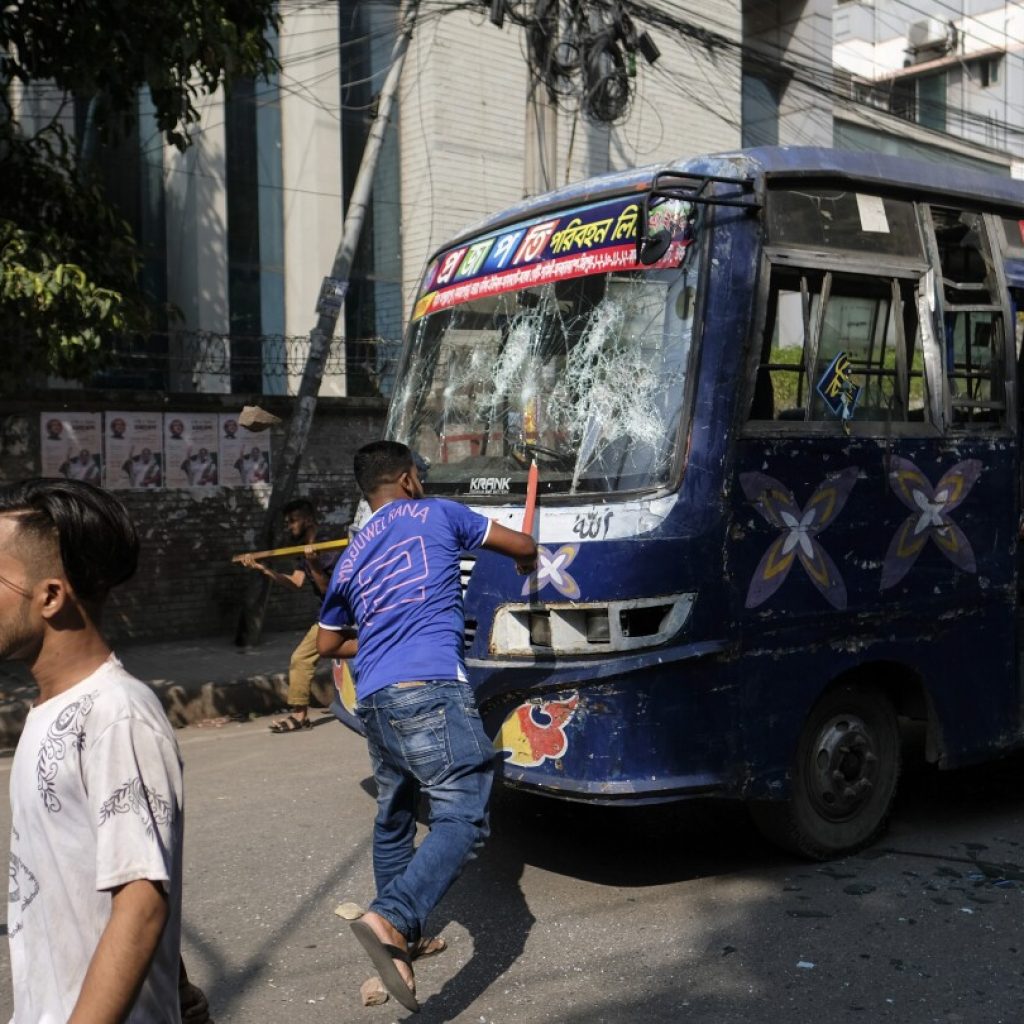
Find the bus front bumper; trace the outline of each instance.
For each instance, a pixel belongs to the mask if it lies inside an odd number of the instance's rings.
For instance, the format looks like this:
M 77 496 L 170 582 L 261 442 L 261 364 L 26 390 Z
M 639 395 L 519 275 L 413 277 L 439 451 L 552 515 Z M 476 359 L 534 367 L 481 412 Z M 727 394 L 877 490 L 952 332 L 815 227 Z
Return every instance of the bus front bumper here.
M 616 657 L 551 663 L 471 661 L 468 666 L 478 693 L 485 726 L 499 759 L 499 774 L 507 785 L 565 799 L 604 803 L 644 803 L 712 794 L 739 795 L 744 789 L 736 686 L 725 681 L 713 655 L 723 651 L 725 644 L 709 642 Z

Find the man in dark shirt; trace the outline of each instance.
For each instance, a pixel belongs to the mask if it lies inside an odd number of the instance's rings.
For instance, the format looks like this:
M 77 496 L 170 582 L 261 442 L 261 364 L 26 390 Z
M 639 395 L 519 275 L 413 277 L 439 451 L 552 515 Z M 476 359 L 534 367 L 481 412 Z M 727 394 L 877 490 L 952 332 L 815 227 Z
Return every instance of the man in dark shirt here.
M 277 583 L 300 591 L 308 578 L 318 598 L 322 599 L 338 555 L 336 551 L 314 552 L 310 546 L 320 540 L 330 539 L 319 535 L 319 528 L 313 503 L 305 499 L 296 499 L 285 505 L 283 511 L 285 528 L 295 544 L 304 544 L 306 548 L 302 556 L 298 557 L 290 574 L 281 573 L 260 562 L 250 554 L 241 559 L 241 564 L 260 571 Z M 293 651 L 289 665 L 288 716 L 273 723 L 269 728 L 276 733 L 288 733 L 310 728 L 309 709 L 311 686 L 318 658 L 317 647 L 318 626 L 315 622 Z
M 488 833 L 488 806 L 495 754 L 484 730 L 462 658 L 464 623 L 459 567 L 461 551 L 484 547 L 514 559 L 520 572 L 533 571 L 537 545 L 529 535 L 502 527 L 456 501 L 426 499 L 411 450 L 397 442 L 379 441 L 361 448 L 355 458 L 355 477 L 373 513 L 338 560 L 321 609 L 318 646 L 321 656 L 355 657 L 357 714 L 366 731 L 378 797 L 378 812 L 374 827 L 373 858 L 377 894 L 367 913 L 351 925 L 391 994 L 408 1009 L 418 1010 L 410 954 L 415 954 L 429 914 Z M 430 833 L 416 849 L 416 806 L 421 790 L 430 802 Z

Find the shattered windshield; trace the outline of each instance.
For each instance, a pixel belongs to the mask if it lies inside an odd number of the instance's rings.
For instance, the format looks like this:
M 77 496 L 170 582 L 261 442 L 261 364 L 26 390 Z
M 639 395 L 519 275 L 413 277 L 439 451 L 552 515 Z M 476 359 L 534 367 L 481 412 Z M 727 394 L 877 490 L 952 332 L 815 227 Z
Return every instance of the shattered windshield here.
M 648 213 L 647 233 L 658 232 L 662 242 L 650 267 L 637 262 L 637 229 L 645 207 L 633 197 L 595 203 L 507 228 L 443 252 L 428 268 L 414 311 L 402 367 L 390 409 L 387 437 L 404 442 L 429 461 L 430 488 L 437 494 L 504 495 L 524 492 L 530 463 L 538 463 L 541 491 L 560 494 L 620 492 L 654 488 L 668 483 L 679 436 L 699 274 L 696 209 L 688 202 L 667 201 Z
M 657 487 L 668 482 L 678 438 L 692 334 L 698 272 L 695 244 L 673 253 L 672 268 L 589 274 L 475 298 L 421 317 L 412 324 L 407 355 L 391 408 L 387 436 L 404 442 L 430 461 L 429 484 L 433 493 L 474 495 L 523 493 L 530 461 L 536 459 L 544 493 L 608 493 Z

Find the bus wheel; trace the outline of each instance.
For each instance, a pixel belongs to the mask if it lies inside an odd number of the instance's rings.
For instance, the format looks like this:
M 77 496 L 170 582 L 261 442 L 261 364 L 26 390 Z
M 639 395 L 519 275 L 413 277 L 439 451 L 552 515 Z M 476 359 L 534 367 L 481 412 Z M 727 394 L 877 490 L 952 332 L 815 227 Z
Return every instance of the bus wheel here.
M 801 734 L 792 776 L 792 792 L 789 801 L 751 803 L 751 812 L 757 826 L 773 842 L 800 855 L 822 860 L 852 853 L 872 843 L 884 831 L 896 789 L 901 765 L 899 727 L 893 706 L 884 694 L 875 689 L 846 683 L 827 692 L 812 710 Z

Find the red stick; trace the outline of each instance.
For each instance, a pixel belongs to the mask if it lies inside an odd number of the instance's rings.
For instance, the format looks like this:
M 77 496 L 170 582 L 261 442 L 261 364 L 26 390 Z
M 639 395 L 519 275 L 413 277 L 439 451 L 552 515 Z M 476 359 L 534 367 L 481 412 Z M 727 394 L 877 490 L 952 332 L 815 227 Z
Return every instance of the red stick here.
M 528 475 L 526 501 L 522 528 L 522 532 L 532 536 L 537 495 L 538 483 L 538 468 L 535 458 L 531 463 Z

